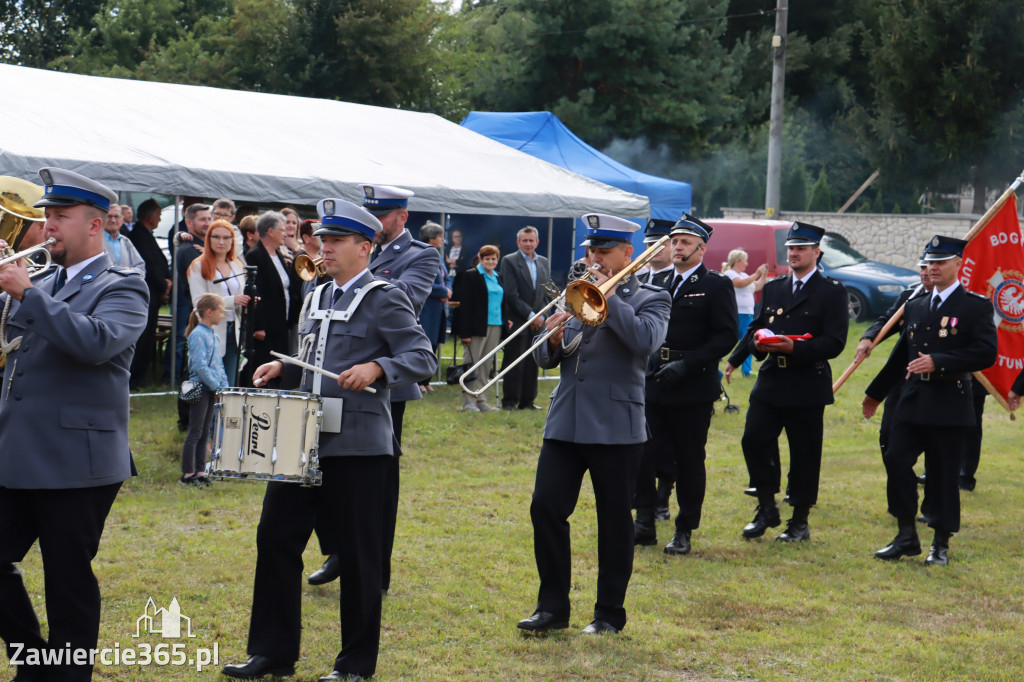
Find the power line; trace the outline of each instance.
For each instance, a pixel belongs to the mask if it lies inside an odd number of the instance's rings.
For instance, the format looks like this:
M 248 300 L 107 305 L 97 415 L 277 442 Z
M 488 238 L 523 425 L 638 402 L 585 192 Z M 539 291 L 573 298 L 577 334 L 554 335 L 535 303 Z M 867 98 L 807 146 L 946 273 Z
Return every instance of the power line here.
M 686 20 L 682 20 L 676 23 L 676 26 L 717 21 L 724 19 L 734 19 L 756 17 L 762 17 L 773 16 L 776 12 L 775 8 L 748 13 L 704 17 Z M 608 26 L 606 27 L 589 27 L 581 29 L 564 29 L 559 31 L 541 32 L 532 34 L 538 36 L 553 36 L 582 33 L 595 30 L 613 30 L 616 26 Z M 644 26 L 649 24 L 646 22 L 635 24 L 631 22 L 630 26 Z M 664 22 L 656 22 L 652 21 L 649 25 L 661 24 Z

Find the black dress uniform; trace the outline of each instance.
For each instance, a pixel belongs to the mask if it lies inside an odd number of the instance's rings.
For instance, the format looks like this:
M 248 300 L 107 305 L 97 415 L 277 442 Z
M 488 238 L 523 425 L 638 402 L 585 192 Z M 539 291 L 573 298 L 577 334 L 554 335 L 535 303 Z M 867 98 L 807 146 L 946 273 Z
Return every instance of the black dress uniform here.
M 898 519 L 900 532 L 890 545 L 876 553 L 879 558 L 896 559 L 921 553 L 913 521 L 917 510 L 917 488 L 913 467 L 921 450 L 925 451 L 928 471 L 930 505 L 929 524 L 936 532 L 928 564 L 948 563 L 948 538 L 960 527 L 959 472 L 966 441 L 966 428 L 975 424 L 971 372 L 984 370 L 994 363 L 997 355 L 997 340 L 991 303 L 988 299 L 967 291 L 954 281 L 948 297 L 936 308 L 934 302 L 939 299 L 936 285 L 929 298 L 912 299 L 906 306 L 904 331 L 885 368 L 867 390 L 869 396 L 885 395 L 901 368 L 921 355 L 930 355 L 937 369 L 929 374 L 911 374 L 903 385 L 895 413 L 886 457 L 888 512 Z M 964 244 L 962 240 L 936 236 L 927 252 L 928 260 L 942 260 L 961 255 Z
M 888 394 L 877 398 L 884 401 L 883 410 L 879 433 L 879 446 L 884 461 L 885 456 L 888 446 L 892 420 L 899 394 L 902 388 L 904 372 L 899 368 L 894 379 L 893 387 Z M 929 291 L 920 286 L 902 291 L 897 299 L 890 308 L 873 323 L 862 336 L 862 339 L 874 339 L 881 331 L 885 325 L 910 299 L 928 295 Z M 905 324 L 906 318 L 902 315 L 900 320 L 892 327 L 883 339 L 879 339 L 879 343 L 890 336 L 901 332 Z
M 699 264 L 683 273 L 677 286 L 669 283 L 672 306 L 665 344 L 651 358 L 646 384 L 646 414 L 652 437 L 645 446 L 637 487 L 637 544 L 654 544 L 654 507 L 658 500 L 655 487 L 657 458 L 661 452 L 668 451 L 675 467 L 679 510 L 675 523 L 675 538 L 665 549 L 667 553 L 684 554 L 689 552 L 691 532 L 699 527 L 706 485 L 705 448 L 714 402 L 722 394 L 717 364 L 732 348 L 738 335 L 738 319 L 735 293 L 730 279 Z M 711 230 L 701 222 L 688 216 L 676 224 L 670 235 L 690 234 L 707 241 Z
M 781 473 L 778 439 L 785 428 L 790 451 L 789 498 L 795 512 L 789 524 L 801 527 L 795 538 L 788 528 L 779 539 L 807 539 L 806 514 L 817 501 L 822 448 L 824 407 L 834 402 L 830 361 L 841 353 L 846 343 L 849 319 L 847 296 L 844 286 L 815 270 L 795 294 L 793 274 L 771 280 L 764 286 L 760 309 L 729 360 L 730 365 L 738 368 L 751 352 L 762 362 L 752 393 L 741 445 L 752 485 L 757 489 L 759 505 L 754 521 L 744 529 L 744 537 L 759 537 L 766 529 L 781 524 L 774 496 L 780 489 Z M 812 338 L 795 341 L 792 354 L 760 353 L 754 349 L 754 333 L 763 327 L 781 335 L 811 334 Z M 816 244 L 825 230 L 809 225 L 794 222 L 786 244 Z

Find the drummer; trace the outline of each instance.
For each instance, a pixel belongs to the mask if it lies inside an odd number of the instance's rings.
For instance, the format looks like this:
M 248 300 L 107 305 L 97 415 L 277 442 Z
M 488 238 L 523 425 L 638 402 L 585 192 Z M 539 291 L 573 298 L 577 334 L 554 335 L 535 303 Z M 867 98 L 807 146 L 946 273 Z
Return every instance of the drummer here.
M 337 545 L 342 550 L 340 611 L 342 647 L 330 671 L 321 681 L 373 676 L 379 649 L 382 604 L 381 575 L 385 475 L 389 458 L 399 454 L 390 419 L 389 388 L 425 380 L 437 369 L 430 342 L 417 323 L 409 298 L 397 287 L 376 278 L 367 270 L 375 236 L 383 227 L 367 210 L 340 199 L 323 199 L 317 205 L 322 225 L 314 234 L 322 239 L 324 266 L 332 280 L 314 290 L 311 311 L 300 331 L 301 359 L 338 375 L 337 382 L 278 360 L 258 367 L 253 376 L 263 382 L 281 376 L 282 385 L 319 394 L 324 400 L 324 417 L 318 443 L 323 485 L 311 488 L 283 482 L 268 483 L 257 535 L 257 558 L 246 663 L 225 665 L 224 675 L 250 680 L 268 675 L 292 675 L 300 653 L 302 555 L 318 515 L 333 515 Z M 377 393 L 362 392 L 371 385 Z

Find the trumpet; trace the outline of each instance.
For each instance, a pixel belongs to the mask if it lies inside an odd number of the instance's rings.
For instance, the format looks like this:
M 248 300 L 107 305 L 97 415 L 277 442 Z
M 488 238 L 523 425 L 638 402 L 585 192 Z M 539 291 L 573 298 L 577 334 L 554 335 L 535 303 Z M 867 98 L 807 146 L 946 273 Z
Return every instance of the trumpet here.
M 18 260 L 30 258 L 36 253 L 41 252 L 45 255 L 45 262 L 41 264 L 33 261 L 29 260 L 27 265 L 30 274 L 35 274 L 44 270 L 51 266 L 51 256 L 48 249 L 49 245 L 56 243 L 56 239 L 51 237 L 44 242 L 16 253 L 11 247 L 6 247 L 0 251 L 0 267 L 17 262 Z
M 324 260 L 322 256 L 318 256 L 314 259 L 305 253 L 297 255 L 294 261 L 294 268 L 299 277 L 305 281 L 313 281 L 319 277 L 327 274 L 324 264 Z
M 666 235 L 654 243 L 623 269 L 599 285 L 593 283 L 594 267 L 583 277 L 568 284 L 565 290 L 513 332 L 502 342 L 463 373 L 459 381 L 462 389 L 475 397 L 483 394 L 513 368 L 567 324 L 568 320 L 574 318 L 588 326 L 597 326 L 608 318 L 608 296 L 621 282 L 646 265 L 670 243 L 670 237 Z M 553 307 L 570 312 L 572 317 L 540 335 L 528 349 L 476 391 L 468 389 L 465 383 L 466 379 L 498 353 L 505 346 Z

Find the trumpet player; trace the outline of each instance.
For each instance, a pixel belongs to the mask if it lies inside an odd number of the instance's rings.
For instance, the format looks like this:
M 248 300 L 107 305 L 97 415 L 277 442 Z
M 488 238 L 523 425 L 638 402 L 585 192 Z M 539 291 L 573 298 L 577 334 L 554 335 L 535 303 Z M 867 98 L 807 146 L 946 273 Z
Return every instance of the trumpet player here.
M 55 239 L 48 249 L 56 266 L 31 278 L 22 262 L 0 265 L 0 307 L 12 298 L 5 337 L 9 351 L 0 397 L 0 635 L 11 651 L 20 649 L 22 656 L 13 660 L 19 680 L 90 680 L 93 670 L 81 653 L 96 649 L 100 614 L 100 590 L 90 565 L 97 552 L 105 520 L 123 481 L 134 475 L 128 440 L 129 369 L 137 340 L 147 321 L 148 290 L 138 271 L 114 265 L 103 250 L 103 226 L 115 193 L 101 184 L 67 170 L 46 167 L 40 171 L 46 193 L 36 206 L 45 208 L 45 237 Z M 16 565 L 38 539 L 42 556 L 49 633 L 45 639 Z M 45 673 L 28 661 L 50 660 Z
M 630 264 L 632 253 L 631 236 L 640 226 L 614 216 L 587 214 L 587 240 L 583 244 L 593 250 L 595 284 L 602 285 L 616 272 L 620 278 L 617 288 L 602 287 L 607 305 L 607 319 L 597 326 L 586 326 L 564 311 L 550 316 L 545 324 L 552 336 L 533 352 L 538 366 L 548 369 L 561 365 L 559 384 L 552 395 L 537 468 L 535 487 L 530 510 L 540 587 L 534 614 L 518 623 L 520 629 L 534 634 L 569 627 L 571 558 L 569 518 L 575 509 L 585 472 L 589 471 L 596 497 L 599 565 L 597 596 L 592 622 L 582 631 L 586 634 L 616 634 L 626 625 L 625 596 L 632 570 L 634 543 L 631 509 L 635 480 L 647 432 L 644 410 L 644 376 L 648 356 L 664 342 L 670 309 L 669 295 L 660 288 L 639 283 Z

